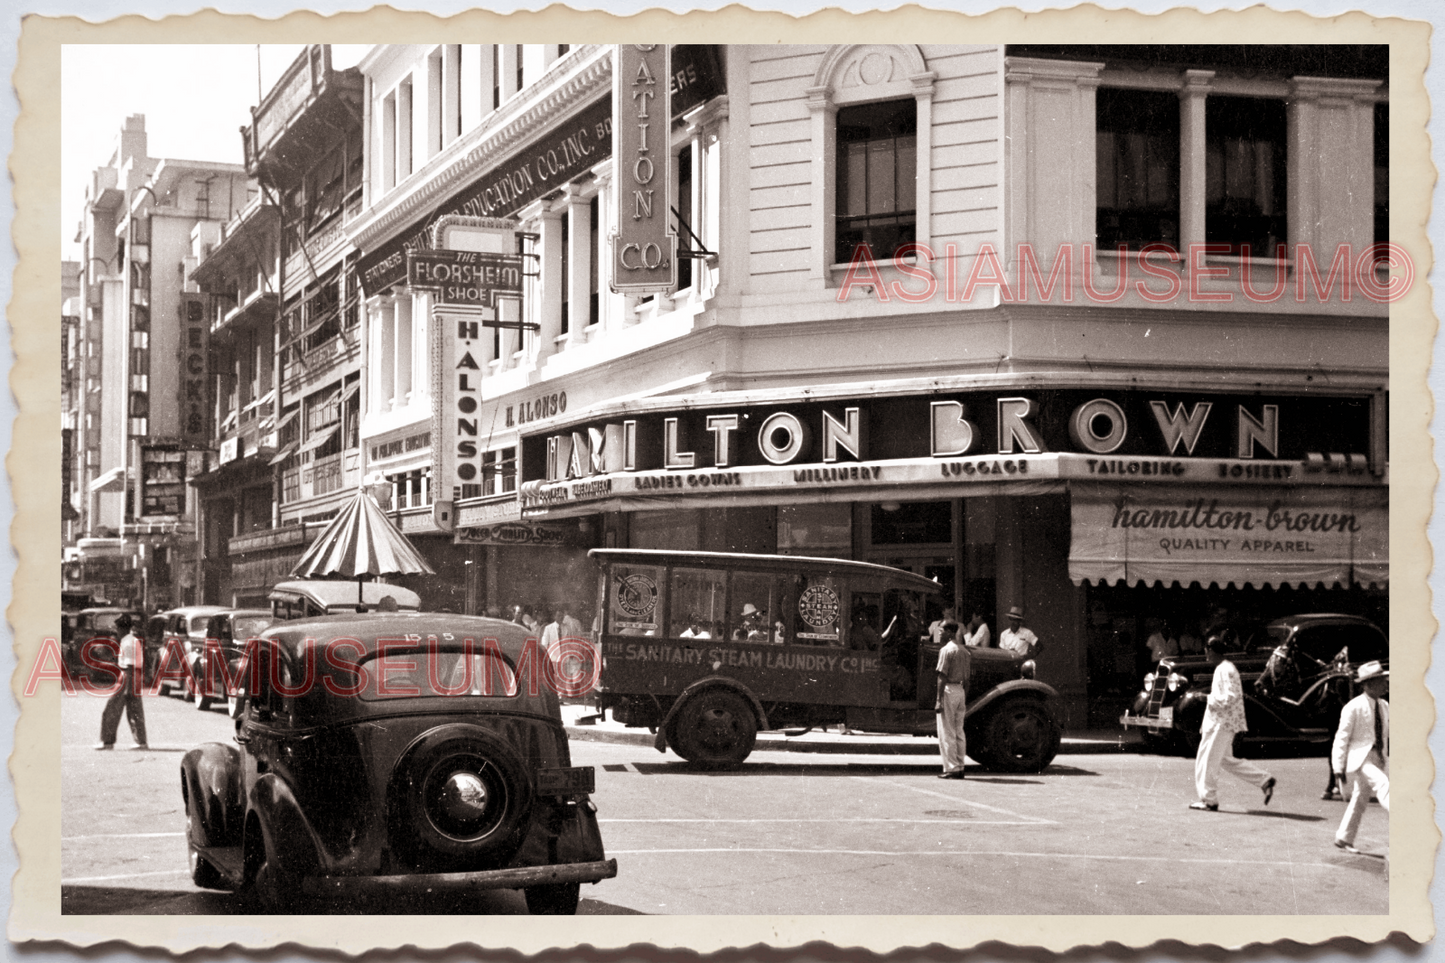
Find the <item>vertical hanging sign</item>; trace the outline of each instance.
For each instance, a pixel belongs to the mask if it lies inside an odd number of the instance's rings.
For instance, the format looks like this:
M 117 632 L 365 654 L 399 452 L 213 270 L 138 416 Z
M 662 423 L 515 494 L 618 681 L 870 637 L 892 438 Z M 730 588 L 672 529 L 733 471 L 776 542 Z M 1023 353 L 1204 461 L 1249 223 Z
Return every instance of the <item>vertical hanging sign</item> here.
M 211 435 L 208 416 L 213 407 L 211 399 L 212 379 L 207 366 L 209 325 L 205 310 L 205 303 L 200 295 L 184 294 L 179 302 L 180 324 L 179 355 L 180 375 L 178 382 L 180 421 L 178 434 L 183 446 L 197 449 L 209 447 Z
M 613 89 L 613 152 L 615 167 L 615 231 L 611 237 L 613 265 L 611 287 L 614 292 L 634 294 L 667 293 L 677 288 L 676 236 L 670 225 L 671 148 L 670 46 L 662 44 L 646 45 L 623 45 L 615 46 Z
M 483 331 L 499 322 L 498 298 L 520 299 L 520 262 L 515 253 L 515 221 L 450 215 L 440 218 L 433 227 L 432 250 L 407 255 L 407 284 L 413 288 L 433 291 L 432 322 L 429 333 L 432 357 L 433 410 L 431 437 L 433 522 L 444 532 L 455 528 L 455 500 L 481 495 L 480 462 L 487 432 L 480 423 L 481 378 L 492 340 Z

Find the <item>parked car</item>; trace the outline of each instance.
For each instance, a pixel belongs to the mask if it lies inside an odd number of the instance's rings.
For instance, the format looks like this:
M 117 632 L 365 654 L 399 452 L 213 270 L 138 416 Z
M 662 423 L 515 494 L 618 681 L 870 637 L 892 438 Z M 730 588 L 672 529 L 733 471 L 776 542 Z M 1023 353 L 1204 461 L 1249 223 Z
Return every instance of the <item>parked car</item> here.
M 1228 655 L 1239 671 L 1244 688 L 1248 732 L 1241 734 L 1241 741 L 1327 744 L 1333 737 L 1341 708 L 1353 694 L 1352 674 L 1362 663 L 1378 660 L 1388 665 L 1389 643 L 1383 632 L 1366 618 L 1348 615 L 1322 613 L 1287 616 L 1239 634 L 1239 651 Z M 1191 752 L 1195 750 L 1214 671 L 1202 654 L 1165 657 L 1144 679 L 1143 688 L 1120 721 L 1123 726 L 1142 729 L 1147 742 Z M 1272 668 L 1269 661 L 1277 649 L 1283 653 Z
M 66 668 L 74 678 L 89 677 L 93 682 L 108 683 L 114 678 L 113 674 L 96 666 L 102 663 L 112 666 L 117 664 L 119 634 L 115 621 L 123 614 L 131 617 L 134 631 L 139 634 L 144 633 L 144 620 L 140 613 L 121 607 L 92 607 L 75 613 L 69 643 L 62 646 L 62 655 Z M 154 669 L 154 643 L 147 638 L 147 680 Z
M 269 629 L 246 662 L 243 688 L 237 698 L 235 743 L 209 743 L 187 752 L 181 763 L 190 871 L 197 886 L 227 890 L 253 890 L 269 908 L 293 910 L 307 898 L 521 888 L 533 913 L 575 914 L 581 885 L 616 876 L 616 861 L 605 857 L 595 813 L 593 768 L 572 766 L 555 692 L 518 674 L 537 670 L 536 660 L 523 660 L 529 633 L 524 627 L 500 620 L 454 615 L 391 613 L 281 622 Z
M 195 666 L 194 681 L 195 704 L 198 710 L 207 711 L 216 700 L 230 704 L 231 696 L 224 688 L 224 678 L 237 679 L 244 653 L 245 644 L 250 640 L 258 639 L 264 631 L 278 620 L 268 611 L 263 609 L 230 609 L 211 615 L 206 624 L 205 635 L 206 643 Z M 226 670 L 224 677 L 221 671 L 222 664 Z
M 338 613 L 376 612 L 387 596 L 394 600 L 398 611 L 417 611 L 420 607 L 420 598 L 416 593 L 403 587 L 379 582 L 362 582 L 335 580 L 296 580 L 278 583 L 269 595 L 273 615 L 278 619 L 298 619 Z
M 207 624 L 212 615 L 225 611 L 224 607 L 211 605 L 175 607 L 160 614 L 159 618 L 164 619 L 160 644 L 162 649 L 175 643 L 179 644 L 185 655 L 185 663 L 189 679 L 181 688 L 181 694 L 186 701 L 192 701 L 195 697 L 194 681 L 200 668 L 201 654 L 204 648 Z M 168 695 L 172 686 L 164 681 L 159 688 L 160 695 Z

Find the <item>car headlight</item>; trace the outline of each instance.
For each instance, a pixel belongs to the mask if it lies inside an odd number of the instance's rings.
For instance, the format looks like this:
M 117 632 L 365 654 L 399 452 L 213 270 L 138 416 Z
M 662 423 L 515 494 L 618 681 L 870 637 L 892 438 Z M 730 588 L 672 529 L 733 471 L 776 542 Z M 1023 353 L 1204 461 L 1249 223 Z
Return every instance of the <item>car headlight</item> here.
M 1144 676 L 1143 683 L 1143 690 L 1146 692 L 1151 692 L 1157 675 L 1153 672 L 1149 672 Z
M 1171 672 L 1168 677 L 1167 682 L 1167 687 L 1170 692 L 1174 692 L 1185 686 L 1189 681 L 1187 677 L 1175 672 Z

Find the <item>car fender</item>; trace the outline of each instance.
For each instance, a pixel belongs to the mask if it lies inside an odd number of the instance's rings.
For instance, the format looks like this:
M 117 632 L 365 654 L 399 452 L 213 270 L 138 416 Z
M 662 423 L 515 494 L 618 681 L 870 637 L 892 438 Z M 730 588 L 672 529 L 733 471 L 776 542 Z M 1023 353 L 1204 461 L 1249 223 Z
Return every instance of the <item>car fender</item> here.
M 1052 712 L 1052 706 L 1059 697 L 1057 691 L 1045 683 L 1030 679 L 1018 679 L 1004 682 L 996 686 L 981 698 L 967 704 L 965 718 L 973 717 L 977 713 L 981 713 L 1001 699 L 1021 693 L 1025 693 L 1039 697 Z
M 321 865 L 321 847 L 319 837 L 303 813 L 289 786 L 272 772 L 258 778 L 249 793 L 248 808 L 257 818 L 267 854 L 275 857 L 281 869 L 303 876 L 315 874 Z
M 240 785 L 240 754 L 236 746 L 222 743 L 208 743 L 186 752 L 181 762 L 181 772 L 183 799 L 186 803 L 188 816 L 193 812 L 197 818 L 191 827 L 193 842 L 200 847 L 216 847 L 237 845 L 241 838 L 243 824 Z
M 748 687 L 732 677 L 720 675 L 711 675 L 693 682 L 676 697 L 664 718 L 658 727 L 654 746 L 660 752 L 665 752 L 667 748 L 666 731 L 670 722 L 680 707 L 688 697 L 705 688 L 719 687 L 732 689 L 746 698 L 756 714 L 759 730 L 766 730 L 770 728 L 765 711 L 760 701 Z
M 1190 689 L 1183 692 L 1174 704 L 1174 729 L 1186 732 L 1199 732 L 1202 724 L 1209 694 L 1207 690 Z

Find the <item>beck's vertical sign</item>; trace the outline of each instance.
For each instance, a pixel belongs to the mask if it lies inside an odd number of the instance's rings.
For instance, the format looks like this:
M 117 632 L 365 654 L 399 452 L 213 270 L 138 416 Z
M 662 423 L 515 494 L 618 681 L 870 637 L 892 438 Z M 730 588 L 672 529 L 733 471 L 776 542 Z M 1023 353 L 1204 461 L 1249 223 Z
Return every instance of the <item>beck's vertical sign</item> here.
M 617 228 L 611 239 L 613 266 L 611 286 L 614 292 L 635 294 L 666 293 L 677 288 L 676 236 L 671 227 L 670 195 L 671 149 L 670 49 L 668 45 L 621 45 L 614 49 L 613 127 L 616 198 L 615 221 Z

